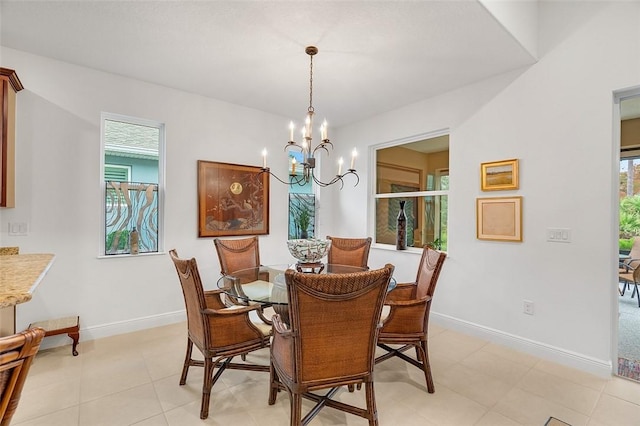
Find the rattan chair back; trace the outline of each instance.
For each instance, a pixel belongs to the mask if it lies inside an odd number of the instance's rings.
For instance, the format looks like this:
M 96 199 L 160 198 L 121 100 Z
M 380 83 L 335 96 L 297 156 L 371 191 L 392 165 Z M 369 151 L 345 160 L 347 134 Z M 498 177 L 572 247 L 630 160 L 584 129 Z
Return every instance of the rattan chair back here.
M 368 268 L 368 259 L 372 238 L 344 238 L 328 236 L 326 238 L 332 242 L 328 253 L 328 263 L 330 264 L 345 265 L 359 267 Z
M 307 424 L 324 405 L 366 418 L 370 425 L 378 425 L 373 382 L 373 371 L 375 351 L 383 302 L 394 267 L 388 264 L 383 269 L 343 274 L 319 274 L 301 273 L 291 270 L 286 271 L 285 276 L 288 289 L 290 327 L 285 329 L 278 315 L 274 319 L 274 338 L 271 350 L 272 375 L 269 402 L 274 405 L 279 388 L 285 388 L 291 396 L 291 425 Z M 365 384 L 366 409 L 333 401 L 331 397 L 339 387 L 347 385 L 350 389 Z M 301 420 L 302 397 L 316 401 L 316 406 Z M 309 392 L 328 388 L 334 388 L 323 397 Z
M 258 236 L 240 239 L 227 239 L 223 240 L 218 238 L 213 239 L 218 256 L 222 274 L 229 274 L 243 269 L 254 268 L 260 266 L 259 241 Z
M 32 362 L 39 349 L 42 340 L 45 334 L 45 330 L 41 328 L 34 328 L 9 336 L 0 338 L 0 425 L 4 426 L 9 425 L 18 405 L 23 387 Z
M 446 254 L 440 251 L 434 250 L 427 246 L 425 246 L 422 255 L 416 279 L 416 298 L 418 299 L 427 296 L 433 297 L 441 270 L 445 260 Z

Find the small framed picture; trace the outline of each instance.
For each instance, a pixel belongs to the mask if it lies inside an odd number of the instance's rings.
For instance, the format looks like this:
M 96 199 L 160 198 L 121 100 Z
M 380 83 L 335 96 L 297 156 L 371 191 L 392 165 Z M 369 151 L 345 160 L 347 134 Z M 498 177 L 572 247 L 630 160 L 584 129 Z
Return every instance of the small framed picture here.
M 511 159 L 502 161 L 481 163 L 481 190 L 484 191 L 507 190 L 519 189 L 518 168 L 518 159 Z
M 514 197 L 477 198 L 476 214 L 477 218 L 477 238 L 483 240 L 505 241 L 522 242 L 522 196 L 516 196 Z

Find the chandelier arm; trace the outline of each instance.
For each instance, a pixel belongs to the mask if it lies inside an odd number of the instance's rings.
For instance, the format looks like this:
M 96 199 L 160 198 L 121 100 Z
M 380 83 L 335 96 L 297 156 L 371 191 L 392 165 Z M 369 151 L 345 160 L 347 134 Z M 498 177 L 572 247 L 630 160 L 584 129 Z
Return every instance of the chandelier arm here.
M 271 172 L 269 168 L 262 168 L 262 170 L 257 174 L 259 175 L 263 173 L 266 173 L 273 177 L 280 182 L 286 185 L 293 185 L 297 184 L 301 186 L 303 186 L 305 182 L 303 178 L 296 176 L 296 180 L 290 179 L 290 181 L 288 182 L 283 180 L 273 173 Z M 291 179 L 295 175 L 289 175 Z
M 324 149 L 328 156 L 330 153 L 328 149 L 327 150 L 327 145 L 330 145 L 333 150 L 333 144 L 327 139 L 318 145 L 313 149 L 312 154 L 315 155 L 316 151 L 320 150 L 318 149 Z
M 295 148 L 300 150 L 302 152 L 303 150 L 302 145 L 301 147 L 298 143 L 291 141 L 287 143 L 284 148 L 284 151 L 286 151 L 291 148 Z
M 351 169 L 346 172 L 346 173 L 342 175 L 342 177 L 346 176 L 348 174 L 353 174 L 356 178 L 357 179 L 355 185 L 354 183 L 354 187 L 358 185 L 360 180 L 359 177 L 359 176 L 355 170 Z
M 332 183 L 326 183 L 320 180 L 316 177 L 314 172 L 312 168 L 311 172 L 311 176 L 313 180 L 318 186 L 322 187 L 326 187 L 330 185 Z
M 348 174 L 356 174 L 353 172 L 348 172 L 342 175 L 336 175 L 332 180 L 328 182 L 324 182 L 318 179 L 312 171 L 312 176 L 315 183 L 321 187 L 327 187 L 336 183 L 340 182 L 340 190 L 342 190 L 344 186 L 344 182 L 343 177 L 347 175 Z M 359 178 L 358 181 L 359 183 Z

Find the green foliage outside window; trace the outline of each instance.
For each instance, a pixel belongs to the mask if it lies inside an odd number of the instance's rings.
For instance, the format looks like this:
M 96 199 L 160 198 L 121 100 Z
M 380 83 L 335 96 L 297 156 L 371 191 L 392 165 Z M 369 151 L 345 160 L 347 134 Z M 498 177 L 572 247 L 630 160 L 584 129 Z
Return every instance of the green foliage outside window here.
M 107 239 L 106 247 L 108 248 L 107 251 L 114 252 L 117 250 L 119 251 L 123 250 L 128 247 L 129 239 L 129 230 L 126 229 L 121 231 L 114 231 L 108 234 Z M 114 248 L 115 240 L 117 236 L 117 247 Z
M 619 213 L 619 250 L 630 250 L 633 243 L 633 238 L 640 235 L 640 195 L 634 195 L 634 196 L 622 198 L 620 202 Z

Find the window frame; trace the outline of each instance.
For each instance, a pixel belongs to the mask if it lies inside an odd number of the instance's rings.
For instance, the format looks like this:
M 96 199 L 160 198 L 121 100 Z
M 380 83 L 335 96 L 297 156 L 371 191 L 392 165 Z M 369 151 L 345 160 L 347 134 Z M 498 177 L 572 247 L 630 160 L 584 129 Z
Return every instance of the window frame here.
M 378 176 L 377 169 L 377 152 L 383 149 L 410 144 L 414 142 L 445 136 L 449 136 L 449 167 L 445 168 L 439 168 L 438 171 L 447 170 L 446 176 L 450 176 L 451 136 L 450 129 L 446 128 L 435 131 L 424 133 L 405 138 L 398 139 L 375 145 L 369 147 L 369 167 L 371 178 L 369 181 L 369 230 L 368 234 L 374 236 L 373 247 L 392 250 L 396 251 L 395 245 L 376 242 L 376 227 L 377 223 L 376 210 L 376 204 L 379 199 L 390 199 L 412 197 L 425 199 L 423 197 L 434 196 L 436 200 L 440 200 L 439 196 L 450 196 L 450 188 L 445 190 L 439 189 L 410 192 L 386 193 L 377 193 Z M 422 248 L 408 246 L 406 252 L 421 252 Z M 447 237 L 447 252 L 450 251 L 449 239 Z
M 100 218 L 101 216 L 98 244 L 98 258 L 116 258 L 134 256 L 147 256 L 152 255 L 165 254 L 164 245 L 165 178 L 166 166 L 166 141 L 165 124 L 160 121 L 107 112 L 101 112 L 100 123 L 100 168 L 99 181 L 101 198 L 100 207 Z M 107 255 L 105 247 L 106 236 L 105 229 L 106 213 L 105 215 L 106 201 L 105 174 L 105 121 L 116 121 L 130 124 L 157 128 L 159 132 L 158 139 L 158 252 L 142 253 L 137 255 L 127 254 L 123 254 Z M 133 178 L 130 173 L 129 178 Z

